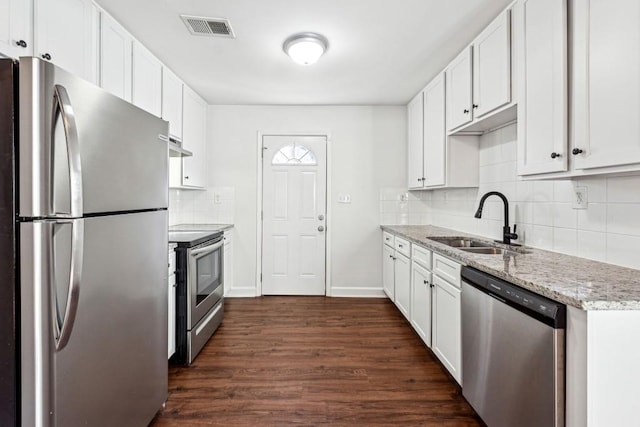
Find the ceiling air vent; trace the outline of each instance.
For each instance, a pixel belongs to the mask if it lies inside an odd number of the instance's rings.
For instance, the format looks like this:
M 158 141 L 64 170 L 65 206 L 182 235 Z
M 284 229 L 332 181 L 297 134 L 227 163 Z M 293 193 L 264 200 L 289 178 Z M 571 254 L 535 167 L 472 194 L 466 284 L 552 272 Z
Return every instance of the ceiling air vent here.
M 227 19 L 219 18 L 211 18 L 191 16 L 184 15 L 180 15 L 186 26 L 193 35 L 206 36 L 215 36 L 235 38 L 234 34 L 229 21 Z

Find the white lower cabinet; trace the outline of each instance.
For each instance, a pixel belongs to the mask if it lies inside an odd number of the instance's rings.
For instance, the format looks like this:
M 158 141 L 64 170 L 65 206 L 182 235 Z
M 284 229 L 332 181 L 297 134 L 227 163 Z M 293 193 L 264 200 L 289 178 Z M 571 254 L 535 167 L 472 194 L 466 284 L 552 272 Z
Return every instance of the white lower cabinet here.
M 412 260 L 411 277 L 411 300 L 410 321 L 415 330 L 427 346 L 431 348 L 432 299 L 432 273 Z
M 386 295 L 393 301 L 394 299 L 394 268 L 395 264 L 394 260 L 395 256 L 395 252 L 394 248 L 387 245 L 383 243 L 383 289 Z
M 410 259 L 406 256 L 398 252 L 396 252 L 394 271 L 395 299 L 395 303 L 398 308 L 407 319 L 410 320 L 411 288 L 411 266 Z
M 461 293 L 460 288 L 453 286 L 445 280 L 434 274 L 433 277 L 433 282 L 435 286 L 433 296 L 433 326 L 432 349 L 436 355 L 449 371 L 454 378 L 461 384 L 462 377 L 461 366 Z
M 175 353 L 176 345 L 176 291 L 177 293 L 175 272 L 176 264 L 176 255 L 175 251 L 176 245 L 173 244 L 169 246 L 168 259 L 169 259 L 168 268 L 168 359 Z
M 234 272 L 233 265 L 234 267 L 233 254 L 233 241 L 231 233 L 231 230 L 224 231 L 223 241 L 224 239 L 223 254 L 223 286 L 226 293 L 228 290 L 233 289 L 234 281 Z

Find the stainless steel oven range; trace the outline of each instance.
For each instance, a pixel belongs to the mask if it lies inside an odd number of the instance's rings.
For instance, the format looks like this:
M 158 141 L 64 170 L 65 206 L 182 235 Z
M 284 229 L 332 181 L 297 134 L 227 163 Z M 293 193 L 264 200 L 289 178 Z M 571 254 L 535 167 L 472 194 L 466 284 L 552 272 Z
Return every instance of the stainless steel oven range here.
M 169 242 L 177 244 L 176 253 L 176 283 L 177 287 L 176 310 L 176 352 L 171 359 L 173 363 L 190 365 L 221 323 L 223 318 L 224 309 L 223 264 L 223 232 L 187 231 L 169 232 Z

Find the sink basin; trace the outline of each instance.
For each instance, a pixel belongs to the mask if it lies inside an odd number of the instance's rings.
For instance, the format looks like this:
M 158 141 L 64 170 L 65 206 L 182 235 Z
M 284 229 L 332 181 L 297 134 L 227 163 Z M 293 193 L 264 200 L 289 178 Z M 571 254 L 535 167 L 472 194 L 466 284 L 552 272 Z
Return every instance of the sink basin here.
M 487 242 L 470 239 L 462 238 L 432 238 L 430 239 L 443 244 L 451 247 L 460 248 L 490 247 L 493 246 L 491 243 Z
M 494 247 L 463 247 L 458 249 L 466 252 L 478 254 L 499 255 L 507 254 L 508 255 L 517 255 L 517 252 L 510 251 L 505 249 Z

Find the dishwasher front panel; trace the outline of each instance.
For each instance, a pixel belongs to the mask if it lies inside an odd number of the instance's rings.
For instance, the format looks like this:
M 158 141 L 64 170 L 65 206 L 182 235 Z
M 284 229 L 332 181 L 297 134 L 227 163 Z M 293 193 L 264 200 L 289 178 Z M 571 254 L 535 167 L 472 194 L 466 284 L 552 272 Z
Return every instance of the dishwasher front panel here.
M 564 426 L 564 329 L 556 329 L 508 305 L 494 296 L 488 294 L 463 281 L 462 286 L 462 363 L 464 375 L 462 385 L 463 395 L 489 427 Z

